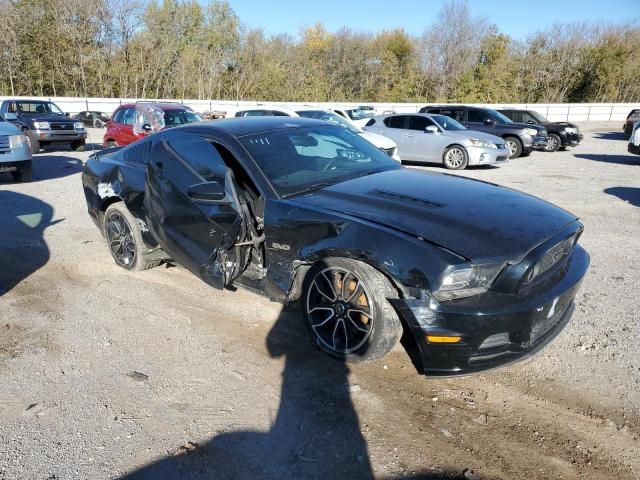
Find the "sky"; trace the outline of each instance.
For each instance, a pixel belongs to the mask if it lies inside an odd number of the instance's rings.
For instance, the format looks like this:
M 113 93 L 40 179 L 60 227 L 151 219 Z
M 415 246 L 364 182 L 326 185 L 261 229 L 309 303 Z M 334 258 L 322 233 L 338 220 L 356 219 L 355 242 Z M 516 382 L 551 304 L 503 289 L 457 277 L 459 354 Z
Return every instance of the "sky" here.
M 332 32 L 345 25 L 357 31 L 377 31 L 402 27 L 410 34 L 421 34 L 434 20 L 444 0 L 229 0 L 230 4 L 245 25 L 255 28 L 262 28 L 269 34 L 284 33 L 297 34 L 301 26 L 308 26 L 320 21 Z M 585 21 L 609 23 L 640 22 L 640 0 L 508 0 L 472 0 L 467 3 L 475 15 L 484 16 L 501 31 L 516 39 L 523 40 L 530 34 L 554 24 Z

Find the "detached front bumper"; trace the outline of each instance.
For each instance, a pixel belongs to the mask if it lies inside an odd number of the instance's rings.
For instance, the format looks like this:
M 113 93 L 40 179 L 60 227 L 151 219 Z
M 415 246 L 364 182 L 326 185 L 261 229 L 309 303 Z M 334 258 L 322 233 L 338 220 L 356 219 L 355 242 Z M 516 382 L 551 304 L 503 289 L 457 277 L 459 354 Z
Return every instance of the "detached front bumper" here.
M 570 147 L 576 146 L 582 141 L 584 137 L 582 133 L 578 132 L 579 133 L 566 133 L 565 135 L 563 146 L 572 146 Z
M 569 323 L 574 307 L 574 299 L 589 265 L 589 255 L 577 244 L 568 262 L 564 277 L 547 290 L 526 296 L 489 292 L 483 295 L 443 303 L 415 300 L 400 299 L 391 301 L 411 331 L 416 346 L 409 352 L 420 373 L 435 376 L 451 376 L 475 373 L 527 358 L 540 350 L 552 340 Z M 462 337 L 458 343 L 430 343 L 426 336 L 457 336 Z

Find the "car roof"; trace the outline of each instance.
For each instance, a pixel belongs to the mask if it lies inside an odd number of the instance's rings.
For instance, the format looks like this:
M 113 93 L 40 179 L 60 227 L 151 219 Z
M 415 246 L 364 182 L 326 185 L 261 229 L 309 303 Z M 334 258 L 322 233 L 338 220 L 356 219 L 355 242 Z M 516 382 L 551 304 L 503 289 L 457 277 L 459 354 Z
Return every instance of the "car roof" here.
M 166 131 L 179 130 L 207 134 L 223 133 L 235 137 L 264 133 L 284 129 L 320 126 L 332 126 L 325 121 L 298 117 L 268 116 L 262 117 L 238 117 L 194 123 L 174 128 Z
M 134 108 L 138 105 L 143 104 L 153 105 L 158 107 L 161 109 L 166 111 L 171 110 L 193 110 L 186 105 L 182 104 L 171 103 L 159 102 L 137 102 L 135 103 L 130 103 L 122 104 L 117 108 Z

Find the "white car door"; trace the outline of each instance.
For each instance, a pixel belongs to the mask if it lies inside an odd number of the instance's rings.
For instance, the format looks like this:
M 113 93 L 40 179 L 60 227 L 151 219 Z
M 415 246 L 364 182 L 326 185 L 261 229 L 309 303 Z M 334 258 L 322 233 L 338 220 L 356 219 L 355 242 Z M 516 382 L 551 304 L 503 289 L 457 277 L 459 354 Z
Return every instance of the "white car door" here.
M 433 121 L 424 116 L 418 115 L 408 115 L 408 123 L 405 138 L 405 146 L 404 151 L 407 159 L 426 162 L 442 162 L 443 139 L 440 130 Z M 434 127 L 438 130 L 437 133 L 426 129 L 429 127 Z
M 406 130 L 407 116 L 403 115 L 393 115 L 385 118 L 376 117 L 374 124 L 366 127 L 367 131 L 383 135 L 394 141 L 397 145 L 399 157 L 404 160 L 402 143 L 405 139 Z

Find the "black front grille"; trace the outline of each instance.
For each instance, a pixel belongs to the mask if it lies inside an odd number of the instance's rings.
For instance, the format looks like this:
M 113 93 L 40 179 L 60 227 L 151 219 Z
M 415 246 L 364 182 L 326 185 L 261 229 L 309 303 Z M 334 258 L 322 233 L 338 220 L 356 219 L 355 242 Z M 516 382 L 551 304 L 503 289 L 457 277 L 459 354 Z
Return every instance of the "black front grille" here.
M 555 245 L 537 261 L 527 274 L 526 283 L 530 283 L 543 277 L 545 273 L 549 272 L 556 266 L 562 265 L 568 257 L 575 243 L 575 236 L 571 236 Z
M 52 123 L 50 124 L 51 130 L 56 130 L 61 131 L 59 130 L 68 131 L 73 131 L 74 129 L 74 124 L 72 123 Z

